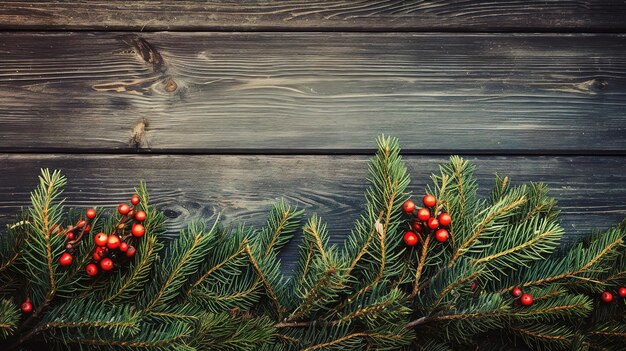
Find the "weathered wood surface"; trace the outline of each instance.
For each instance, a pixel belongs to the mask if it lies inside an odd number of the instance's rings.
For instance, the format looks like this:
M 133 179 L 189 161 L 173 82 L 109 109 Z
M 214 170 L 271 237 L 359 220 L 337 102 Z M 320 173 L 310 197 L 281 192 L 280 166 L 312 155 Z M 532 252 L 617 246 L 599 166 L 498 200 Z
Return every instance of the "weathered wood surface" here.
M 380 133 L 397 135 L 408 152 L 430 153 L 467 152 L 540 154 L 549 153 L 625 153 L 626 143 L 626 34 L 499 34 L 333 33 L 91 33 L 44 33 L 0 32 L 0 151 L 65 151 L 141 151 L 210 153 L 231 151 L 254 152 L 356 152 L 371 148 L 372 140 Z
M 536 0 L 474 1 L 369 0 L 361 1 L 348 0 L 332 1 L 283 0 L 261 1 L 252 0 L 174 1 L 10 1 L 3 1 L 0 10 L 0 28 L 11 29 L 43 29 L 47 30 L 70 29 L 179 30 L 342 30 L 487 31 L 536 31 L 540 30 L 557 31 L 614 31 L 626 29 L 626 2 L 614 0 L 563 0 L 541 1 Z
M 251 156 L 199 155 L 195 156 L 151 155 L 33 155 L 15 154 L 0 156 L 0 222 L 3 226 L 13 220 L 20 206 L 27 204 L 29 191 L 36 186 L 39 169 L 43 167 L 62 169 L 70 180 L 65 193 L 71 206 L 113 206 L 129 197 L 138 181 L 144 178 L 151 190 L 153 201 L 164 210 L 169 218 L 167 223 L 170 235 L 174 235 L 193 219 L 207 218 L 220 211 L 225 223 L 241 222 L 261 226 L 272 203 L 282 197 L 292 204 L 306 209 L 308 214 L 316 212 L 328 221 L 333 243 L 341 243 L 362 209 L 368 158 L 363 156 Z M 567 232 L 566 240 L 571 241 L 595 228 L 603 229 L 626 218 L 626 161 L 624 157 L 611 156 L 595 157 L 467 157 L 478 165 L 477 173 L 483 194 L 487 193 L 492 184 L 493 173 L 497 171 L 510 175 L 514 183 L 529 181 L 542 181 L 549 184 L 563 211 L 563 225 Z M 422 194 L 429 177 L 446 158 L 406 156 L 413 181 L 409 189 L 416 194 Z M 298 253 L 293 245 L 286 249 L 283 258 L 287 266 L 291 267 Z

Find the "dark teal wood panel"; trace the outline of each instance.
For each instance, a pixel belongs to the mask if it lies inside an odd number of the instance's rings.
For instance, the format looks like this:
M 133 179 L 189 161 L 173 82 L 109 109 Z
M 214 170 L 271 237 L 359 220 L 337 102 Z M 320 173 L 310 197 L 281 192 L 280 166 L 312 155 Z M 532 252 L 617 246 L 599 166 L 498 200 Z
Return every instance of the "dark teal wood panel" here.
M 458 1 L 384 0 L 359 1 L 349 0 L 330 1 L 286 0 L 258 1 L 253 0 L 181 1 L 49 1 L 10 1 L 4 1 L 0 11 L 0 28 L 21 29 L 69 29 L 73 30 L 92 29 L 110 30 L 117 29 L 142 31 L 161 30 L 365 30 L 490 31 L 535 31 L 539 30 L 556 31 L 601 31 L 625 29 L 624 17 L 626 6 L 623 1 L 599 0 L 562 0 L 558 1 L 516 0 L 497 1 L 473 0 Z
M 149 33 L 145 34 L 103 33 L 0 33 L 0 150 L 43 152 L 131 151 L 214 153 L 238 151 L 248 153 L 286 152 L 290 153 L 363 152 L 370 149 L 374 139 L 380 132 L 401 137 L 405 150 L 418 153 L 448 153 L 463 152 L 552 154 L 625 153 L 626 147 L 626 35 L 543 34 L 291 33 Z

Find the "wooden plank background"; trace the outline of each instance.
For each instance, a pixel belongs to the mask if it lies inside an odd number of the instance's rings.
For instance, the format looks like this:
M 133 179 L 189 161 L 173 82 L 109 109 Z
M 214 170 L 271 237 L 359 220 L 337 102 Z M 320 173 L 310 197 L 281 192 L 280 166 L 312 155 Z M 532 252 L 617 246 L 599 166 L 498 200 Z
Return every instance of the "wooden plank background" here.
M 3 1 L 0 8 L 0 224 L 10 223 L 19 207 L 25 204 L 41 167 L 61 168 L 71 179 L 66 192 L 69 206 L 112 205 L 128 197 L 134 184 L 145 178 L 153 192 L 154 200 L 167 212 L 171 237 L 187 222 L 221 212 L 226 224 L 241 220 L 252 225 L 262 224 L 272 202 L 283 196 L 293 204 L 322 215 L 329 223 L 333 242 L 340 244 L 361 210 L 368 155 L 374 150 L 374 138 L 381 133 L 400 137 L 413 178 L 411 190 L 420 194 L 432 171 L 451 154 L 462 154 L 477 163 L 482 189 L 486 192 L 495 170 L 510 175 L 514 181 L 546 181 L 563 209 L 563 223 L 570 242 L 594 228 L 605 228 L 626 216 L 626 3 L 622 1 L 309 1 L 219 1 Z M 291 246 L 282 254 L 288 270 L 293 264 L 296 250 Z
M 433 153 L 470 151 L 491 152 L 544 153 L 549 150 L 581 153 L 619 151 L 626 147 L 626 36 L 619 34 L 527 34 L 438 34 L 392 33 L 152 33 L 16 33 L 2 33 L 0 64 L 0 111 L 0 129 L 4 130 L 0 150 L 109 151 L 186 151 L 201 152 L 236 150 L 257 152 L 261 149 L 290 151 L 305 150 L 370 150 L 375 136 L 383 132 L 400 137 L 406 150 Z M 143 138 L 130 137 L 140 124 Z M 30 138 L 22 137 L 26 129 Z
M 271 0 L 155 1 L 23 1 L 5 0 L 0 15 L 0 28 L 21 29 L 74 30 L 89 29 L 145 31 L 150 30 L 276 30 L 280 31 L 335 30 L 387 31 L 392 30 L 423 31 L 554 31 L 623 31 L 626 27 L 624 19 L 626 3 L 619 0 L 510 0 L 497 1 L 477 0 L 438 0 L 434 1 L 412 0 Z

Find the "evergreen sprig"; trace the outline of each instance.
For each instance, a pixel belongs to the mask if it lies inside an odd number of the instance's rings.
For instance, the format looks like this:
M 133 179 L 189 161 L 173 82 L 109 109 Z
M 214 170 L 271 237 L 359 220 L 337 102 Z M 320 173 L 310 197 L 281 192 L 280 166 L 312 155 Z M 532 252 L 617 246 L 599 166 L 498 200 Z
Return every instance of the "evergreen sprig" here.
M 140 209 L 146 212 L 145 233 L 137 248 L 137 254 L 124 265 L 95 279 L 85 275 L 84 268 L 90 261 L 94 239 L 88 234 L 74 250 L 75 262 L 69 267 L 61 267 L 57 260 L 67 247 L 63 229 L 80 219 L 80 211 L 65 211 L 60 194 L 67 180 L 57 171 L 42 170 L 39 186 L 31 193 L 31 206 L 0 237 L 0 341 L 3 350 L 35 348 L 39 346 L 85 350 L 285 350 L 422 350 L 435 351 L 525 346 L 534 350 L 621 350 L 626 346 L 625 303 L 617 294 L 613 303 L 600 302 L 599 293 L 626 285 L 626 224 L 621 224 L 568 246 L 560 242 L 566 231 L 559 224 L 559 210 L 544 183 L 513 184 L 507 176 L 496 175 L 493 188 L 486 194 L 480 194 L 473 164 L 456 155 L 438 169 L 426 191 L 438 199 L 433 212 L 448 212 L 452 218 L 449 240 L 442 244 L 426 233 L 419 233 L 419 244 L 413 248 L 403 245 L 402 236 L 411 225 L 401 206 L 408 197 L 409 176 L 396 138 L 380 137 L 376 154 L 371 161 L 362 212 L 342 246 L 330 244 L 333 231 L 318 215 L 308 215 L 282 201 L 272 207 L 263 228 L 236 225 L 224 229 L 216 218 L 209 226 L 194 221 L 175 240 L 164 241 L 165 215 L 151 204 L 145 183 L 134 189 L 140 198 Z M 297 268 L 288 276 L 281 267 L 280 254 L 289 241 L 299 238 Z M 112 232 L 119 224 L 121 216 L 100 211 L 91 232 Z M 532 306 L 522 306 L 510 292 L 517 286 L 533 296 Z M 18 308 L 27 296 L 33 302 L 33 313 L 23 315 Z

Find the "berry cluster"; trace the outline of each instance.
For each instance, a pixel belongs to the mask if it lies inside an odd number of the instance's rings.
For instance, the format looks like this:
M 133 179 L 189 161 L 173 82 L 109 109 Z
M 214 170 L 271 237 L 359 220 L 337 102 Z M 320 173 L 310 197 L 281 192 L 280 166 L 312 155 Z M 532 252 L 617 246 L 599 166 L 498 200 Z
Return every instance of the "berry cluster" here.
M 609 303 L 613 301 L 614 297 L 612 293 L 608 291 L 604 291 L 601 295 L 601 300 L 606 303 Z M 626 287 L 620 287 L 618 290 L 618 295 L 622 298 L 626 298 Z
M 121 215 L 111 234 L 101 233 L 96 234 L 94 240 L 96 247 L 92 254 L 93 262 L 86 265 L 86 274 L 93 277 L 97 275 L 100 268 L 104 271 L 110 271 L 115 267 L 114 260 L 118 261 L 124 258 L 131 258 L 137 253 L 132 241 L 145 235 L 145 228 L 143 224 L 147 217 L 146 212 L 136 207 L 140 202 L 140 197 L 135 194 L 129 199 L 133 207 L 126 204 L 119 204 L 118 211 Z M 95 209 L 91 208 L 85 212 L 86 219 L 79 219 L 75 225 L 70 225 L 65 229 L 57 225 L 52 225 L 49 232 L 66 237 L 65 252 L 60 256 L 59 261 L 60 266 L 65 267 L 70 266 L 73 261 L 73 254 L 84 235 L 91 231 L 91 225 L 97 214 Z M 33 305 L 28 297 L 20 307 L 24 314 L 32 313 Z M 130 224 L 130 233 L 125 232 Z
M 440 208 L 436 206 L 437 202 L 436 198 L 429 194 L 423 197 L 423 204 L 426 206 L 417 210 L 414 202 L 410 200 L 405 201 L 403 205 L 403 210 L 411 217 L 410 230 L 404 234 L 404 240 L 407 246 L 415 246 L 419 241 L 420 234 L 434 234 L 435 239 L 442 243 L 447 241 L 450 235 L 448 228 L 452 221 L 451 217 L 448 213 L 440 212 Z
M 511 293 L 514 297 L 519 298 L 519 303 L 523 306 L 531 306 L 533 303 L 533 299 L 532 295 L 528 293 L 524 293 L 519 287 L 514 287 Z
M 90 263 L 86 266 L 86 273 L 90 276 L 96 276 L 99 272 L 98 264 L 103 271 L 111 271 L 114 267 L 114 261 L 124 257 L 130 258 L 134 256 L 136 252 L 135 248 L 132 244 L 133 239 L 141 237 L 145 234 L 145 228 L 142 223 L 146 220 L 147 216 L 145 211 L 140 210 L 136 207 L 140 203 L 140 199 L 138 195 L 133 195 L 131 199 L 132 208 L 127 204 L 123 203 L 118 206 L 118 211 L 121 215 L 111 234 L 99 233 L 94 237 L 95 248 L 92 257 L 94 262 Z M 87 217 L 92 219 L 96 215 L 94 209 L 87 210 Z M 130 229 L 130 233 L 126 234 L 125 231 L 132 222 Z

